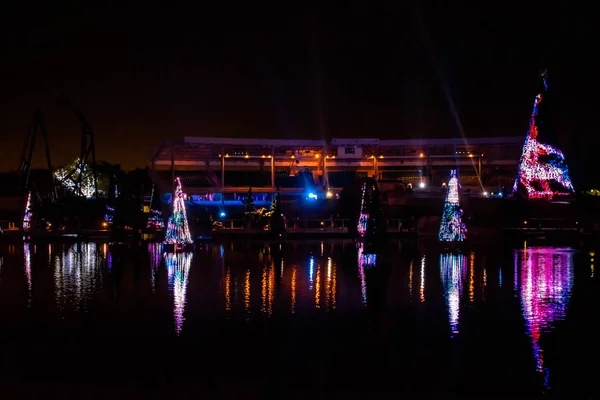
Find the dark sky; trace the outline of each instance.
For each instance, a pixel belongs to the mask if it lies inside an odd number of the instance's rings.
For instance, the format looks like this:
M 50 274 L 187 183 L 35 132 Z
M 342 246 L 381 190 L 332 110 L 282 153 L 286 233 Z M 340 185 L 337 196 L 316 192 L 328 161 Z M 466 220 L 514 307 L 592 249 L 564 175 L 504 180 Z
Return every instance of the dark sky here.
M 598 142 L 595 123 L 597 83 L 593 75 L 598 69 L 594 12 L 575 2 L 489 2 L 413 1 L 374 2 L 360 1 L 341 7 L 323 5 L 313 10 L 294 2 L 276 7 L 238 6 L 238 1 L 208 8 L 202 1 L 188 7 L 167 1 L 168 9 L 151 2 L 116 7 L 108 5 L 84 8 L 73 2 L 62 5 L 21 2 L 19 8 L 5 8 L 0 15 L 2 55 L 0 59 L 0 170 L 17 168 L 25 132 L 37 107 L 60 97 L 67 98 L 84 112 L 96 134 L 98 158 L 130 168 L 144 166 L 149 154 L 161 141 L 190 135 L 279 138 L 362 137 L 398 138 L 459 137 L 461 123 L 466 137 L 525 135 L 540 68 L 548 67 L 557 106 L 556 118 L 562 145 L 569 159 L 582 159 L 591 148 L 581 143 Z M 66 163 L 78 154 L 79 141 L 77 121 L 65 110 L 46 105 L 47 124 L 54 164 Z M 324 129 L 319 128 L 318 109 L 323 111 Z M 451 97 L 456 113 L 452 111 L 447 95 Z

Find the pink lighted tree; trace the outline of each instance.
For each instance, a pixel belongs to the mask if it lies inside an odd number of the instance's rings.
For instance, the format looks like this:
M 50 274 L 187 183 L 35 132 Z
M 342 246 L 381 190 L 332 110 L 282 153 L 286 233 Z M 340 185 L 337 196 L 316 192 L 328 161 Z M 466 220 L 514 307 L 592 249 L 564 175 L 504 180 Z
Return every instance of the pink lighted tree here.
M 538 142 L 538 136 L 543 124 L 538 113 L 544 102 L 548 88 L 547 81 L 548 76 L 545 70 L 541 76 L 543 85 L 541 91 L 536 96 L 528 130 L 517 174 L 513 188 L 513 195 L 521 191 L 528 199 L 542 198 L 551 199 L 556 195 L 570 195 L 575 191 L 570 178 L 564 155 L 558 148 Z

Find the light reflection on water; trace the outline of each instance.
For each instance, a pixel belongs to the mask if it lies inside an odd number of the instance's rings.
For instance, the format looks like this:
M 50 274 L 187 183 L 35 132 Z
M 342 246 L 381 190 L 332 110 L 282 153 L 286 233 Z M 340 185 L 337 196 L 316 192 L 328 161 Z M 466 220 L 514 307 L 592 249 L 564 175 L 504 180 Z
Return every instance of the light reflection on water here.
M 532 343 L 537 371 L 544 375 L 545 385 L 549 388 L 549 371 L 544 359 L 544 350 L 540 344 L 540 337 L 554 328 L 557 321 L 565 319 L 574 281 L 574 252 L 568 249 L 548 248 L 539 247 L 525 248 L 514 252 L 515 288 L 520 295 L 522 310 L 528 334 Z
M 161 264 L 162 258 L 162 243 L 148 243 L 148 249 L 150 261 L 150 269 L 152 288 L 153 292 L 157 291 L 156 290 L 156 282 L 157 274 Z
M 463 281 L 466 276 L 467 257 L 461 254 L 442 254 L 440 257 L 440 272 L 444 293 L 449 314 L 449 319 L 451 331 L 453 335 L 459 333 L 459 321 L 460 305 L 463 292 Z
M 24 268 L 27 281 L 28 291 L 28 305 L 31 306 L 32 298 L 32 288 L 31 265 L 31 251 L 29 243 L 25 242 L 24 245 Z
M 98 253 L 96 243 L 91 242 L 89 243 L 81 243 L 68 246 L 62 247 L 62 251 L 54 256 L 54 290 L 56 298 L 56 302 L 59 309 L 64 310 L 72 306 L 76 310 L 87 310 L 87 303 L 92 297 L 96 290 L 100 288 L 102 281 L 102 255 Z
M 174 307 L 175 330 L 177 335 L 181 332 L 184 321 L 184 313 L 186 302 L 187 289 L 189 273 L 193 256 L 193 253 L 189 252 L 185 252 L 181 253 L 165 253 L 164 255 L 168 276 L 169 288 L 173 295 Z
M 205 245 L 195 253 L 163 253 L 160 243 L 131 248 L 123 253 L 114 253 L 114 272 L 112 265 L 113 249 L 106 244 L 86 243 L 67 245 L 23 245 L 24 253 L 4 251 L 0 259 L 0 299 L 5 309 L 11 296 L 18 296 L 24 306 L 26 297 L 33 310 L 39 309 L 35 304 L 42 301 L 55 302 L 65 318 L 80 318 L 64 310 L 90 311 L 89 302 L 101 290 L 109 291 L 112 285 L 103 285 L 103 273 L 123 284 L 118 290 L 127 291 L 129 298 L 120 297 L 121 304 L 129 305 L 139 293 L 125 287 L 135 284 L 133 252 L 148 252 L 139 279 L 145 286 L 146 295 L 158 301 L 143 303 L 152 318 L 162 310 L 152 308 L 157 304 L 166 305 L 166 328 L 179 334 L 185 329 L 194 330 L 192 320 L 205 317 L 198 310 L 222 319 L 224 314 L 231 320 L 248 325 L 281 317 L 303 321 L 303 315 L 318 315 L 326 318 L 309 318 L 318 321 L 340 319 L 363 312 L 368 301 L 376 304 L 378 290 L 389 286 L 389 295 L 383 296 L 385 304 L 395 322 L 406 325 L 406 314 L 415 313 L 423 316 L 440 315 L 445 329 L 449 326 L 453 336 L 461 333 L 461 339 L 454 342 L 478 340 L 467 333 L 477 314 L 472 312 L 479 304 L 501 302 L 499 324 L 523 316 L 533 352 L 525 351 L 523 358 L 535 359 L 537 369 L 547 380 L 554 366 L 546 361 L 540 338 L 556 327 L 556 322 L 565 319 L 574 283 L 574 252 L 568 249 L 526 248 L 505 253 L 501 261 L 481 251 L 464 254 L 364 254 L 361 246 L 317 243 L 312 244 L 276 245 Z M 583 276 L 592 280 L 594 254 L 590 252 Z M 380 267 L 391 263 L 391 278 L 376 274 Z M 52 284 L 54 298 L 44 299 L 44 287 L 48 287 Z M 511 288 L 510 266 L 514 261 L 514 295 Z M 187 290 L 193 264 L 194 272 L 191 276 L 192 301 Z M 115 296 L 104 296 L 101 301 L 116 302 Z M 11 286 L 19 287 L 19 294 L 8 293 Z M 53 273 L 44 275 L 44 266 Z M 10 282 L 17 274 L 20 281 Z M 423 304 L 411 304 L 418 298 Z M 434 264 L 439 257 L 439 269 Z M 521 312 L 513 307 L 520 304 Z M 507 292 L 510 298 L 500 297 Z M 203 275 L 212 279 L 201 280 Z

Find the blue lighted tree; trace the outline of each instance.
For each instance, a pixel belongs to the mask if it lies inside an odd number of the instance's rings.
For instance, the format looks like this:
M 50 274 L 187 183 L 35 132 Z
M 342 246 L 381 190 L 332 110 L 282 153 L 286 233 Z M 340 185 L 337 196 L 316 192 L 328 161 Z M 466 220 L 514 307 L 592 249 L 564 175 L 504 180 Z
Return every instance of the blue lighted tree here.
M 443 210 L 439 233 L 438 237 L 440 242 L 461 242 L 466 240 L 466 226 L 462 221 L 462 216 L 463 212 L 460 208 L 459 195 L 459 185 L 457 177 L 456 170 L 451 170 L 450 175 L 450 179 L 447 186 L 448 188 Z

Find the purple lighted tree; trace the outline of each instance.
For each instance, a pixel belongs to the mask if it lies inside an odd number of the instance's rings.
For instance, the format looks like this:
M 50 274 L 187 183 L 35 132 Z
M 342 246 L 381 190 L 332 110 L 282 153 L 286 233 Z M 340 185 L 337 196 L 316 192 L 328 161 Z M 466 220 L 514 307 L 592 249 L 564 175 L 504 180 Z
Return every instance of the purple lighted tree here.
M 173 199 L 173 211 L 168 221 L 166 236 L 164 242 L 165 244 L 174 245 L 184 245 L 193 243 L 188 224 L 182 188 L 179 176 L 175 181 L 176 183 L 176 187 Z

